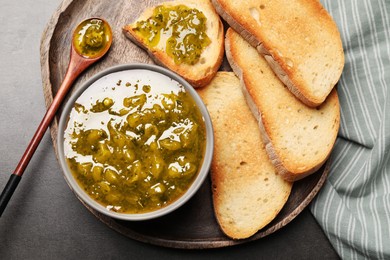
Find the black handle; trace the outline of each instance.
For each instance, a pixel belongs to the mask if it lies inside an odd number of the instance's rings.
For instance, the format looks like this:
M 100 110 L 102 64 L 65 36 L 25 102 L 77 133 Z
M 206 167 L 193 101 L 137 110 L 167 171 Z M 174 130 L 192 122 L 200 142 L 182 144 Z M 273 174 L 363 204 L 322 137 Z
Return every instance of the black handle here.
M 21 176 L 13 174 L 11 174 L 9 179 L 1 195 L 0 196 L 0 218 L 7 205 L 15 190 L 21 179 Z

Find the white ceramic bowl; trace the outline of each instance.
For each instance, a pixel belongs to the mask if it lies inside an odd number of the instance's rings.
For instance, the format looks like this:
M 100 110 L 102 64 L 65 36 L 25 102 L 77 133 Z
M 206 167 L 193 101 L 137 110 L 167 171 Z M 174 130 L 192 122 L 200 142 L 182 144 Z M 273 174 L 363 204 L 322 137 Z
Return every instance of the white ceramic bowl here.
M 210 117 L 206 108 L 199 96 L 192 86 L 179 76 L 172 72 L 159 66 L 146 64 L 125 64 L 112 67 L 97 74 L 86 82 L 73 94 L 65 105 L 62 115 L 59 122 L 58 137 L 58 149 L 59 161 L 69 186 L 78 197 L 81 200 L 93 209 L 106 215 L 117 219 L 133 221 L 153 219 L 167 214 L 177 209 L 185 203 L 196 193 L 203 183 L 209 171 L 213 153 L 214 141 L 212 125 Z M 100 81 L 104 81 L 111 77 L 115 77 L 119 73 L 131 73 L 136 76 L 141 80 L 149 77 L 157 82 L 163 78 L 167 77 L 183 86 L 193 99 L 197 105 L 204 119 L 206 130 L 206 145 L 204 159 L 198 174 L 187 191 L 178 199 L 164 207 L 151 212 L 134 214 L 122 213 L 118 213 L 110 210 L 93 199 L 81 188 L 73 176 L 67 164 L 64 149 L 64 136 L 70 113 L 77 99 L 85 93 L 88 95 L 98 95 L 98 92 L 88 91 L 88 89 L 98 85 Z

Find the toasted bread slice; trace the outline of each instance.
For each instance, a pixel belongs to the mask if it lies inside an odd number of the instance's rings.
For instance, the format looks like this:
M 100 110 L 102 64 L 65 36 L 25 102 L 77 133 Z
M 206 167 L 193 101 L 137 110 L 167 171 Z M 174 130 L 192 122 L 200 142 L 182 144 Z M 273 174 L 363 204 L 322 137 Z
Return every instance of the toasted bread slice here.
M 322 104 L 340 78 L 344 65 L 344 56 L 340 34 L 336 25 L 332 18 L 322 6 L 320 1 L 306 0 L 292 0 L 288 1 L 280 0 L 250 0 L 246 1 L 226 0 L 212 0 L 217 11 L 229 24 L 236 31 L 262 54 L 276 74 L 295 96 L 307 105 L 313 107 Z
M 163 3 L 145 10 L 136 21 L 123 27 L 123 31 L 126 36 L 135 43 L 147 51 L 154 61 L 158 64 L 168 68 L 185 78 L 194 87 L 201 87 L 207 85 L 212 79 L 222 63 L 224 52 L 224 32 L 222 23 L 212 4 L 207 0 L 178 0 Z M 164 30 L 157 45 L 156 46 L 150 45 L 149 40 L 145 38 L 139 33 L 137 33 L 137 22 L 146 21 L 153 16 L 154 9 L 161 5 L 168 8 L 183 5 L 191 9 L 195 9 L 201 12 L 206 18 L 205 27 L 206 25 L 206 33 L 211 42 L 204 48 L 195 64 L 181 63 L 177 63 L 174 58 L 167 53 L 166 45 L 168 40 L 172 35 L 172 24 L 166 27 L 168 30 Z M 186 35 L 193 34 L 193 29 L 186 29 L 181 27 L 179 40 L 183 40 Z M 190 21 L 198 24 L 203 22 L 196 18 Z M 188 41 L 192 43 L 195 41 Z
M 214 211 L 218 222 L 223 232 L 228 236 L 235 239 L 243 239 L 251 236 L 272 221 L 285 204 L 291 191 L 292 183 L 285 181 L 280 175 L 276 174 L 275 168 L 268 159 L 260 134 L 257 122 L 246 103 L 241 89 L 239 79 L 231 72 L 218 72 L 208 87 L 197 90 L 207 107 L 212 119 L 215 136 L 215 151 L 212 163 L 211 173 Z
M 318 170 L 327 159 L 330 154 L 337 136 L 340 120 L 338 95 L 335 88 L 321 106 L 314 108 L 310 108 L 295 98 L 292 94 L 276 76 L 264 58 L 246 41 L 235 31 L 229 28 L 226 35 L 225 44 L 226 52 L 229 63 L 242 82 L 247 102 L 258 121 L 268 155 L 279 173 L 288 181 L 294 181 L 302 178 Z

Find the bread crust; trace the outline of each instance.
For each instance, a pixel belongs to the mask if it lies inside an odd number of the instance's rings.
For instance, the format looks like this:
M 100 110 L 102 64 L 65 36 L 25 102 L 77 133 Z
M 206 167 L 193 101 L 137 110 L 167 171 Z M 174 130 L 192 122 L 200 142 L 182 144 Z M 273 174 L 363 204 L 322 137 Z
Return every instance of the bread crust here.
M 212 191 L 215 216 L 223 232 L 228 236 L 234 239 L 243 239 L 251 236 L 271 222 L 280 211 L 286 202 L 292 189 L 292 183 L 286 181 L 278 174 L 267 156 L 264 145 L 261 139 L 256 120 L 251 113 L 242 93 L 239 80 L 232 72 L 218 72 L 216 76 L 208 86 L 198 90 L 210 113 L 214 127 L 215 141 L 214 153 L 211 168 Z
M 262 56 L 257 54 L 256 50 L 237 33 L 229 27 L 226 35 L 225 46 L 227 58 L 233 70 L 240 79 L 243 86 L 244 95 L 253 114 L 257 118 L 268 155 L 280 175 L 289 181 L 295 181 L 303 178 L 318 170 L 328 158 L 334 145 L 340 124 L 339 103 L 336 89 L 334 89 L 323 104 L 316 108 L 311 108 L 298 101 L 284 86 L 282 82 L 277 78 Z
M 229 25 L 262 54 L 276 74 L 295 96 L 308 106 L 315 107 L 322 104 L 341 76 L 344 64 L 344 56 L 340 34 L 335 23 L 331 17 L 318 1 L 306 0 L 294 0 L 290 1 L 272 0 L 265 1 L 251 0 L 242 1 L 226 0 L 211 0 L 217 11 Z
M 161 3 L 160 5 L 171 6 L 183 4 L 191 8 L 195 8 L 203 12 L 207 18 L 207 34 L 212 41 L 210 45 L 204 49 L 199 62 L 193 65 L 184 64 L 176 64 L 172 58 L 166 54 L 165 50 L 157 48 L 149 48 L 144 39 L 138 36 L 133 30 L 137 21 L 148 19 L 154 11 L 155 6 L 149 8 L 144 11 L 137 20 L 123 27 L 122 30 L 126 37 L 143 49 L 146 50 L 154 62 L 175 72 L 184 78 L 195 88 L 207 85 L 215 75 L 222 63 L 224 52 L 224 34 L 223 25 L 219 17 L 209 0 L 202 0 L 198 1 L 194 0 L 178 0 Z

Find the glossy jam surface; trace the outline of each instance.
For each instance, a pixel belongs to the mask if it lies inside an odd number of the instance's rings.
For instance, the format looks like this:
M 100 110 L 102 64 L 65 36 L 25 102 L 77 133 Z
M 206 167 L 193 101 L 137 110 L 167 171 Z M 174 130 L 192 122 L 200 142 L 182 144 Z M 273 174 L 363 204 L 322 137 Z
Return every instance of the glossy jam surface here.
M 153 211 L 171 203 L 180 197 L 189 187 L 197 175 L 203 161 L 206 143 L 206 132 L 203 118 L 200 111 L 191 97 L 181 85 L 165 76 L 154 72 L 133 70 L 115 73 L 103 78 L 92 85 L 78 98 L 71 113 L 65 134 L 65 142 L 64 149 L 68 164 L 74 177 L 85 192 L 91 197 L 111 211 L 126 213 L 141 213 Z M 150 79 L 137 80 L 138 76 L 147 73 L 152 73 Z
M 186 63 L 191 65 L 196 64 L 199 60 L 203 51 L 211 42 L 210 38 L 206 34 L 207 29 L 206 24 L 207 19 L 203 13 L 196 9 L 190 8 L 184 5 L 170 6 L 164 6 L 162 5 L 155 8 L 152 16 L 147 20 L 137 22 L 134 31 L 143 38 L 148 46 L 152 48 L 157 47 L 166 50 L 167 54 L 173 58 L 176 64 Z
M 110 27 L 107 23 L 100 19 L 94 18 L 83 21 L 77 28 L 74 33 L 73 38 L 73 45 L 76 51 L 81 55 L 87 58 L 95 58 L 100 56 L 106 52 L 110 45 L 112 36 Z

